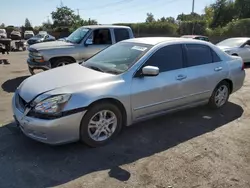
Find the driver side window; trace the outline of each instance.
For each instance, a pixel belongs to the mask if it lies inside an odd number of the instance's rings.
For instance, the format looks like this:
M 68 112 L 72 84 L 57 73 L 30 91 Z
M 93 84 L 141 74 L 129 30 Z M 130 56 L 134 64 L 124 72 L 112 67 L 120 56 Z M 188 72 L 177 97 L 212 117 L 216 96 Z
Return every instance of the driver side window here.
M 91 43 L 94 45 L 107 45 L 112 44 L 111 34 L 109 29 L 96 29 L 96 31 L 95 29 L 89 37 L 88 40 L 93 42 Z

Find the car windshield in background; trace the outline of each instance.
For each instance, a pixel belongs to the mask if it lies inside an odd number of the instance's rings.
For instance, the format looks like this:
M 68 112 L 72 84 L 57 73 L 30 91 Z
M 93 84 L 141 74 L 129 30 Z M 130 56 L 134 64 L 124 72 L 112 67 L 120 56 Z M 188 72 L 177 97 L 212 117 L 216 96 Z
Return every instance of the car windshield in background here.
M 36 37 L 39 38 L 44 38 L 45 34 L 37 34 Z
M 151 45 L 132 43 L 122 42 L 111 46 L 102 51 L 91 58 L 82 64 L 83 66 L 99 71 L 114 74 L 120 74 L 126 71 L 127 70 L 141 57 L 153 46 Z
M 218 46 L 234 47 L 239 47 L 245 43 L 246 41 L 246 39 L 238 38 L 229 38 L 231 39 L 227 39 L 216 44 Z
M 0 33 L 5 33 L 3 29 L 2 31 L 0 28 Z
M 85 28 L 80 28 L 76 30 L 72 33 L 72 34 L 68 36 L 66 41 L 73 43 L 80 43 L 87 33 L 88 33 L 89 29 Z

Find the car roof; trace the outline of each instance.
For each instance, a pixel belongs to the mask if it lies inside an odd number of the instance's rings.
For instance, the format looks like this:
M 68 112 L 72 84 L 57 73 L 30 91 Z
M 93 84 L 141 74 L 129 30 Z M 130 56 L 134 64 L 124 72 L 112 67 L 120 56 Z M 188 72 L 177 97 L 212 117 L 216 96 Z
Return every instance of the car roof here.
M 203 41 L 195 40 L 188 38 L 171 37 L 142 37 L 140 38 L 135 38 L 124 40 L 124 42 L 140 43 L 144 44 L 155 45 L 162 43 L 175 43 L 173 42 L 179 43 L 189 41 L 191 41 L 195 43 L 204 43 Z
M 209 38 L 207 36 L 199 35 L 182 35 L 184 36 L 180 36 L 183 37 L 193 38 L 198 37 L 204 37 Z
M 128 29 L 131 28 L 127 26 L 113 25 L 85 25 L 87 26 L 82 26 L 82 28 L 96 29 L 101 28 L 124 28 Z

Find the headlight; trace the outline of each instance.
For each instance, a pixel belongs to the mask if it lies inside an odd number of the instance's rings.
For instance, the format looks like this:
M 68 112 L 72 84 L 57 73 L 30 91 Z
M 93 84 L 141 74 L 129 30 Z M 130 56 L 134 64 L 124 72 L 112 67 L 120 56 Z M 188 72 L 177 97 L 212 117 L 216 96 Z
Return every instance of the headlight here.
M 230 50 L 226 50 L 225 52 L 229 54 L 230 54 Z
M 71 96 L 70 94 L 63 94 L 61 95 L 53 96 L 45 99 L 35 105 L 34 110 L 36 112 L 46 114 L 55 114 L 61 112 L 62 110 L 69 100 Z

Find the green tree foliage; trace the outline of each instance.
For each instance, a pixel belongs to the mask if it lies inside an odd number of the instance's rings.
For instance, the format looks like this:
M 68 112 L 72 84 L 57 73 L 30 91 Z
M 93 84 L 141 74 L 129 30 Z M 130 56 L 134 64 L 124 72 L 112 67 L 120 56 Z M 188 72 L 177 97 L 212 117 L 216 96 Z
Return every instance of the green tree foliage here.
M 201 35 L 206 35 L 206 28 L 207 26 L 206 21 L 202 20 L 198 20 L 194 21 L 184 21 L 180 23 L 179 28 L 179 34 L 182 35 L 188 35 L 192 34 Z
M 235 18 L 237 14 L 237 12 L 235 8 L 235 5 L 233 1 L 225 0 L 217 0 L 213 5 L 212 3 L 211 7 L 213 10 L 213 18 L 210 26 L 211 28 L 222 27 L 224 26 Z
M 196 13 L 187 14 L 183 14 L 183 13 L 177 16 L 177 18 L 178 21 L 188 21 L 197 20 L 201 20 L 205 17 L 202 15 L 200 15 Z
M 246 18 L 250 18 L 250 0 L 235 0 L 235 8 L 237 12 L 237 17 L 240 19 Z
M 28 18 L 26 18 L 25 21 L 24 27 L 27 28 L 32 28 L 32 26 Z
M 61 29 L 66 28 L 71 32 L 80 27 L 86 25 L 90 25 L 97 24 L 97 21 L 95 20 L 90 19 L 90 18 L 87 20 L 82 19 L 80 16 L 75 14 L 73 10 L 68 7 L 64 6 L 63 6 L 56 8 L 56 11 L 54 11 L 51 13 L 53 21 L 53 28 L 54 28 L 58 31 L 63 30 Z M 47 26 L 48 26 L 48 24 L 44 25 Z
M 150 23 L 155 22 L 155 19 L 153 14 L 151 13 L 147 13 L 146 23 Z
M 0 26 L 0 28 L 5 28 L 5 24 L 3 22 Z

